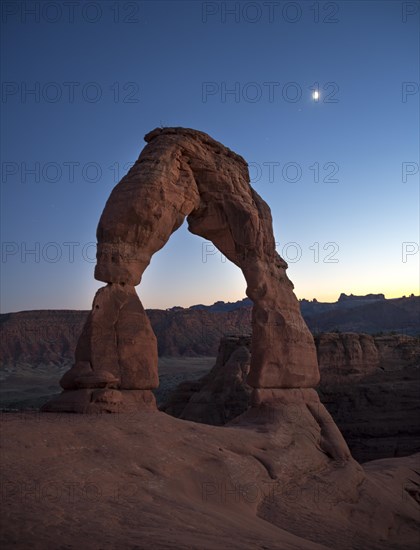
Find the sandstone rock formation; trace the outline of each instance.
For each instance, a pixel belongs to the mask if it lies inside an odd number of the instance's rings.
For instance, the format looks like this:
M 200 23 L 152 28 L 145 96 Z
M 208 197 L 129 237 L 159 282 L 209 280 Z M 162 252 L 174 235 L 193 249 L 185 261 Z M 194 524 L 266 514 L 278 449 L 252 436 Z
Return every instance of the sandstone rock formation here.
M 394 335 L 373 337 L 369 335 L 349 333 L 320 334 L 315 338 L 321 375 L 320 385 L 317 389 L 319 396 L 343 434 L 354 457 L 363 462 L 387 457 L 404 456 L 420 451 L 419 405 L 420 341 L 410 336 Z M 178 385 L 160 409 L 181 419 L 223 426 L 248 410 L 262 390 L 257 390 L 252 397 L 244 373 L 250 357 L 244 353 L 249 346 L 249 337 L 222 337 L 215 366 L 205 377 L 192 382 L 186 381 Z M 293 415 L 300 410 L 297 398 L 284 407 L 284 414 Z
M 420 342 L 417 338 L 401 335 L 375 336 L 348 334 L 332 334 L 316 337 L 321 375 L 321 382 L 317 392 L 339 427 L 350 447 L 355 458 L 362 462 L 386 457 L 403 456 L 420 451 L 420 428 L 418 420 L 420 412 Z M 339 352 L 343 346 L 343 353 Z
M 143 308 L 135 293 L 134 286 L 139 284 L 153 254 L 164 246 L 173 232 L 187 219 L 189 231 L 213 242 L 223 254 L 242 270 L 247 283 L 247 295 L 253 301 L 251 359 L 248 383 L 258 391 L 259 398 L 283 401 L 285 388 L 312 388 L 320 380 L 313 338 L 301 316 L 298 301 L 293 292 L 293 286 L 286 274 L 287 263 L 276 253 L 270 208 L 251 187 L 246 161 L 202 132 L 178 127 L 152 130 L 145 138 L 148 144 L 133 167 L 113 190 L 106 204 L 97 229 L 98 248 L 95 278 L 108 284 L 97 293 L 76 351 L 76 365 L 63 377 L 62 384 L 65 391 L 58 399 L 46 405 L 45 410 L 86 411 L 106 410 L 111 411 L 155 406 L 150 390 L 158 385 L 156 341 Z M 272 389 L 283 388 L 279 395 Z
M 324 382 L 331 377 L 339 378 L 340 376 L 359 375 L 365 376 L 370 373 L 375 372 L 379 367 L 379 352 L 373 336 L 366 334 L 344 333 L 326 333 L 315 336 L 317 349 L 318 363 L 322 373 Z
M 223 425 L 240 415 L 248 408 L 252 389 L 246 382 L 250 367 L 250 354 L 251 336 L 228 337 L 221 338 L 219 350 L 215 365 L 208 374 L 196 381 L 190 381 L 182 382 L 171 395 L 168 401 L 161 409 L 165 412 L 181 419 L 215 425 Z

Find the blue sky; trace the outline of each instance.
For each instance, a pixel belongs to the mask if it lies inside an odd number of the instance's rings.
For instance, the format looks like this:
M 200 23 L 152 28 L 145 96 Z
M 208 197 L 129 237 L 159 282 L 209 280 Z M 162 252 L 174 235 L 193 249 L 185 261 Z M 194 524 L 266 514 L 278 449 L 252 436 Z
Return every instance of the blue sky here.
M 253 186 L 271 207 L 278 250 L 288 262 L 297 297 L 333 301 L 342 293 L 384 292 L 387 298 L 419 292 L 419 2 L 382 1 L 294 2 L 111 2 L 75 2 L 72 14 L 64 2 L 3 2 L 2 11 L 1 239 L 2 243 L 1 312 L 50 308 L 89 309 L 95 290 L 103 284 L 93 279 L 95 228 L 110 191 L 144 147 L 143 135 L 157 126 L 183 126 L 203 130 L 247 159 Z M 218 253 L 203 255 L 211 247 L 182 226 L 153 260 L 137 290 L 146 308 L 242 299 L 246 293 L 242 273 Z M 318 85 L 320 96 L 316 102 L 311 95 Z

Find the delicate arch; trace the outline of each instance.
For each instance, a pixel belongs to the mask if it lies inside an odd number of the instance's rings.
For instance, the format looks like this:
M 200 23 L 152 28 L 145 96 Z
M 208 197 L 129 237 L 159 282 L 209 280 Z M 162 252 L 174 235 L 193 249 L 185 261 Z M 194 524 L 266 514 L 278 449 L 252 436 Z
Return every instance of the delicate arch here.
M 150 390 L 158 385 L 156 339 L 134 287 L 139 284 L 153 254 L 164 246 L 173 232 L 187 219 L 189 231 L 211 241 L 225 256 L 242 270 L 247 283 L 247 295 L 253 300 L 251 366 L 248 383 L 256 389 L 312 387 L 318 383 L 319 375 L 313 339 L 300 313 L 299 304 L 293 292 L 293 286 L 286 274 L 287 263 L 276 253 L 270 208 L 250 186 L 248 166 L 245 160 L 204 133 L 185 128 L 165 128 L 152 131 L 144 137 L 147 143 L 135 164 L 113 190 L 106 204 L 98 225 L 97 234 L 98 246 L 95 278 L 108 283 L 95 296 L 92 310 L 77 346 L 75 366 L 64 375 L 61 383 L 65 391 L 60 398 L 60 410 L 80 410 L 125 408 L 129 405 L 139 408 L 156 406 Z

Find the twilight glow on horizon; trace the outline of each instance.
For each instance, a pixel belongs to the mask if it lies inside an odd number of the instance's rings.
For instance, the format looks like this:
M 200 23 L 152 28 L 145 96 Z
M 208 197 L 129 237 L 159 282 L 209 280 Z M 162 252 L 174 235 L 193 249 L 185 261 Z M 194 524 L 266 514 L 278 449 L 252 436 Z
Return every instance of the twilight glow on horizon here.
M 42 2 L 27 2 L 40 12 L 25 13 L 25 2 L 2 3 L 1 200 L 1 312 L 37 309 L 90 309 L 94 290 L 105 284 L 94 279 L 96 227 L 109 193 L 144 149 L 143 135 L 158 126 L 183 126 L 203 131 L 247 159 L 252 186 L 270 206 L 278 253 L 289 263 L 288 276 L 293 281 L 297 297 L 332 302 L 341 294 L 384 293 L 387 298 L 420 293 L 419 262 L 420 47 L 418 30 L 420 14 L 408 6 L 415 3 L 366 1 L 302 2 L 202 2 L 192 1 L 118 2 L 92 2 L 88 11 L 77 1 L 71 14 L 62 2 L 54 2 L 57 11 L 42 9 Z M 137 291 L 146 309 L 240 300 L 245 297 L 245 281 L 240 270 L 222 256 L 213 244 L 187 232 L 187 221 L 153 258 Z

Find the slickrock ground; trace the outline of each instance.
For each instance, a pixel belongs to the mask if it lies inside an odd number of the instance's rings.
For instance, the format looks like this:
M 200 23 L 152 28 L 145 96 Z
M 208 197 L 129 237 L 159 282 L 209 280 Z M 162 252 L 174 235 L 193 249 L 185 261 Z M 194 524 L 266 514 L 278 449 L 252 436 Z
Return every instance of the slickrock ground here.
M 419 493 L 418 457 L 377 461 L 361 466 L 351 459 L 343 463 L 334 461 L 320 450 L 320 431 L 304 410 L 263 409 L 229 427 L 216 427 L 180 420 L 159 412 L 98 416 L 48 413 L 30 414 L 2 414 L 3 446 L 1 456 L 2 490 L 2 548 L 117 549 L 260 549 L 280 550 L 333 549 L 376 550 L 417 548 L 419 540 Z

